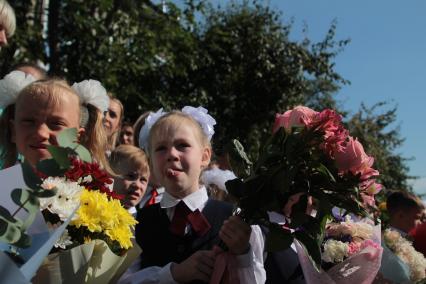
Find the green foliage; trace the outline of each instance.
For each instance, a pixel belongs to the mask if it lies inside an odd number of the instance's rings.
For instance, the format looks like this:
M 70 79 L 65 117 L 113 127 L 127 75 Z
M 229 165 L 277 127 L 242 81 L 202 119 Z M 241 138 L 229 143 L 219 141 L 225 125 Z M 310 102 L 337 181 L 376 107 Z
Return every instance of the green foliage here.
M 369 108 L 363 104 L 359 110 L 347 123 L 348 128 L 353 136 L 358 138 L 364 146 L 366 153 L 375 158 L 374 167 L 378 169 L 380 173 L 379 181 L 386 189 L 393 190 L 412 190 L 407 180 L 414 177 L 408 175 L 409 168 L 405 163 L 410 160 L 395 152 L 403 143 L 405 139 L 400 137 L 400 130 L 398 124 L 395 127 L 397 107 L 388 108 L 388 103 L 384 102 L 379 102 Z
M 334 59 L 350 41 L 335 39 L 336 22 L 332 23 L 323 40 L 312 43 L 307 37 L 299 42 L 290 40 L 292 23 L 260 1 L 232 1 L 224 8 L 216 8 L 202 0 L 188 0 L 179 6 L 167 1 L 167 12 L 163 11 L 161 5 L 148 0 L 137 1 L 133 0 L 50 0 L 48 6 L 42 7 L 46 1 L 10 0 L 17 14 L 17 30 L 8 47 L 4 48 L 0 54 L 0 65 L 1 75 L 5 75 L 18 62 L 39 60 L 47 66 L 50 74 L 64 76 L 71 82 L 91 78 L 100 80 L 106 88 L 123 102 L 127 119 L 133 121 L 145 111 L 164 107 L 168 109 L 180 108 L 185 105 L 204 105 L 218 122 L 213 146 L 223 149 L 232 139 L 237 139 L 246 147 L 249 158 L 256 159 L 260 149 L 260 144 L 270 131 L 270 125 L 275 113 L 284 111 L 300 104 L 319 110 L 326 108 L 339 109 L 334 95 L 346 81 L 334 70 Z M 382 183 L 389 188 L 407 188 L 408 169 L 406 165 L 407 159 L 395 152 L 397 147 L 403 142 L 397 128 L 387 134 L 387 125 L 395 120 L 396 109 L 386 115 L 378 114 L 363 107 L 354 117 L 349 119 L 350 130 L 363 142 L 369 153 L 376 157 L 376 166 L 383 175 Z

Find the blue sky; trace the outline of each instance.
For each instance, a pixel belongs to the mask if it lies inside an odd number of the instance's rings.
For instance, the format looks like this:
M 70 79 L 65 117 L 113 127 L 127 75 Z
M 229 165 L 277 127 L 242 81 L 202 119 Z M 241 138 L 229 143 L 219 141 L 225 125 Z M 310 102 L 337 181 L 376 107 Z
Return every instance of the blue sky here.
M 305 22 L 308 27 L 308 37 L 314 41 L 319 41 L 324 37 L 333 19 L 337 19 L 337 28 L 336 39 L 351 39 L 351 42 L 336 59 L 336 70 L 346 79 L 350 80 L 352 84 L 342 87 L 336 98 L 342 101 L 345 108 L 354 112 L 358 109 L 361 101 L 370 106 L 379 101 L 387 100 L 391 101 L 398 106 L 397 118 L 400 129 L 401 136 L 406 138 L 404 145 L 396 151 L 407 157 L 414 157 L 415 160 L 408 162 L 410 174 L 422 177 L 413 183 L 415 191 L 419 193 L 426 193 L 426 152 L 425 148 L 426 136 L 426 127 L 423 123 L 421 114 L 426 112 L 425 81 L 426 83 L 426 33 L 424 29 L 426 25 L 426 18 L 423 14 L 426 10 L 426 2 L 419 0 L 398 1 L 394 0 L 362 0 L 354 1 L 332 0 L 271 0 L 269 5 L 283 12 L 283 20 L 287 22 L 290 18 L 294 19 L 292 39 L 302 39 L 301 31 Z

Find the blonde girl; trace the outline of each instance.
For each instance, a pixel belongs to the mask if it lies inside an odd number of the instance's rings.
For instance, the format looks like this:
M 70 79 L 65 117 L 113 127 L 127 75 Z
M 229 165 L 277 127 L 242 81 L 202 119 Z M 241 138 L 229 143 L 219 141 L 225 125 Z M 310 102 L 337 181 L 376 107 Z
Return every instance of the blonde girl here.
M 16 27 L 16 21 L 15 14 L 13 9 L 6 0 L 0 0 L 0 48 L 3 46 L 7 45 L 8 39 L 8 38 L 12 37 L 15 31 Z
M 0 157 L 4 160 L 6 166 L 13 166 L 17 161 L 18 152 L 34 167 L 38 161 L 49 158 L 50 154 L 47 150 L 48 145 L 56 144 L 56 137 L 59 132 L 67 128 L 77 128 L 80 142 L 89 149 L 94 159 L 104 167 L 109 169 L 104 153 L 106 138 L 102 126 L 102 117 L 99 115 L 100 111 L 91 103 L 83 103 L 84 101 L 64 80 L 56 79 L 51 79 L 36 81 L 31 76 L 19 71 L 14 71 L 0 81 L 0 88 L 7 99 L 0 100 L 0 105 L 6 108 L 0 119 L 0 139 L 2 150 Z
M 148 150 L 152 172 L 159 183 L 165 187 L 165 192 L 160 203 L 145 207 L 139 211 L 135 236 L 142 249 L 139 267 L 144 269 L 132 274 L 126 274 L 121 283 L 132 283 L 132 280 L 141 282 L 158 281 L 185 283 L 197 280 L 209 283 L 214 268 L 216 257 L 221 252 L 217 245 L 220 237 L 236 260 L 236 271 L 242 283 L 263 283 L 266 275 L 263 266 L 263 239 L 259 227 L 253 229 L 236 216 L 232 216 L 232 206 L 223 202 L 209 199 L 205 187 L 200 185 L 199 180 L 202 169 L 208 166 L 211 156 L 210 140 L 214 132 L 213 127 L 215 121 L 204 108 L 185 107 L 182 111 L 174 111 L 165 115 L 161 110 L 146 119 L 146 123 L 153 124 L 148 136 Z
M 108 93 L 109 100 L 109 105 L 107 109 L 104 113 L 104 118 L 103 122 L 106 132 L 108 140 L 108 149 L 109 151 L 113 150 L 116 146 L 118 139 L 121 127 L 122 122 L 124 117 L 124 108 L 122 104 L 119 99 L 115 98 L 111 93 Z

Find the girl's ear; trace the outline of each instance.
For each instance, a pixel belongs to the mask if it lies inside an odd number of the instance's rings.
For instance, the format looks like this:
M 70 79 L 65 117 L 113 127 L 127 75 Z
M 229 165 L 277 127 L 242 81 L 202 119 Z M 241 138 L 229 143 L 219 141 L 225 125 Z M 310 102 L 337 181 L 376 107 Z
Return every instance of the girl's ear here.
M 85 134 L 85 128 L 82 127 L 78 129 L 77 132 L 77 138 L 79 142 L 81 141 L 81 137 Z
M 15 124 L 14 120 L 10 119 L 12 120 L 9 120 L 9 125 L 11 133 L 11 141 L 12 143 L 16 143 L 16 137 L 15 128 Z
M 210 147 L 206 147 L 203 149 L 202 158 L 202 164 L 201 164 L 203 168 L 207 167 L 209 164 L 211 159 L 212 151 Z

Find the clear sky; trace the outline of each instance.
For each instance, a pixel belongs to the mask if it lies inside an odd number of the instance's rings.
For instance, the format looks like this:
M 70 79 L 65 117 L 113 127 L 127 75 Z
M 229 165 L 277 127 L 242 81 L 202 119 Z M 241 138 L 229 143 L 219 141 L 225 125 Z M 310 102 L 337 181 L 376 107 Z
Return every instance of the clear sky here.
M 339 92 L 336 98 L 343 101 L 343 106 L 347 109 L 354 112 L 358 109 L 361 101 L 370 106 L 379 101 L 387 100 L 391 101 L 398 106 L 397 118 L 400 129 L 401 136 L 406 138 L 404 145 L 397 151 L 405 156 L 416 158 L 408 163 L 411 175 L 422 177 L 414 183 L 414 190 L 419 193 L 426 193 L 426 126 L 423 121 L 422 114 L 426 113 L 426 91 L 425 87 L 426 79 L 426 19 L 425 15 L 426 7 L 426 1 L 420 0 L 359 0 L 355 1 L 333 0 L 270 0 L 269 5 L 283 12 L 283 20 L 287 22 L 290 18 L 294 19 L 292 39 L 301 39 L 301 31 L 305 23 L 308 27 L 308 37 L 314 41 L 319 41 L 324 37 L 333 19 L 337 19 L 337 28 L 336 39 L 351 39 L 351 42 L 336 59 L 336 71 L 346 79 L 350 80 L 351 84 L 343 87 Z
M 396 151 L 406 157 L 413 157 L 414 161 L 409 161 L 410 174 L 421 178 L 413 183 L 415 191 L 419 193 L 426 193 L 426 127 L 423 121 L 422 114 L 426 114 L 426 91 L 425 87 L 426 79 L 426 15 L 426 0 L 359 0 L 355 1 L 335 0 L 270 0 L 266 2 L 269 6 L 282 13 L 282 20 L 288 24 L 293 17 L 294 22 L 291 36 L 292 40 L 301 40 L 304 25 L 308 25 L 308 37 L 314 42 L 318 42 L 324 38 L 333 20 L 337 20 L 336 40 L 349 38 L 351 42 L 335 60 L 337 72 L 351 83 L 340 90 L 336 97 L 347 111 L 356 112 L 363 101 L 368 107 L 379 101 L 390 101 L 398 107 L 397 116 L 397 123 L 400 127 L 401 136 L 406 138 L 404 145 Z M 212 3 L 221 3 L 223 7 L 229 1 L 223 0 L 216 0 Z

